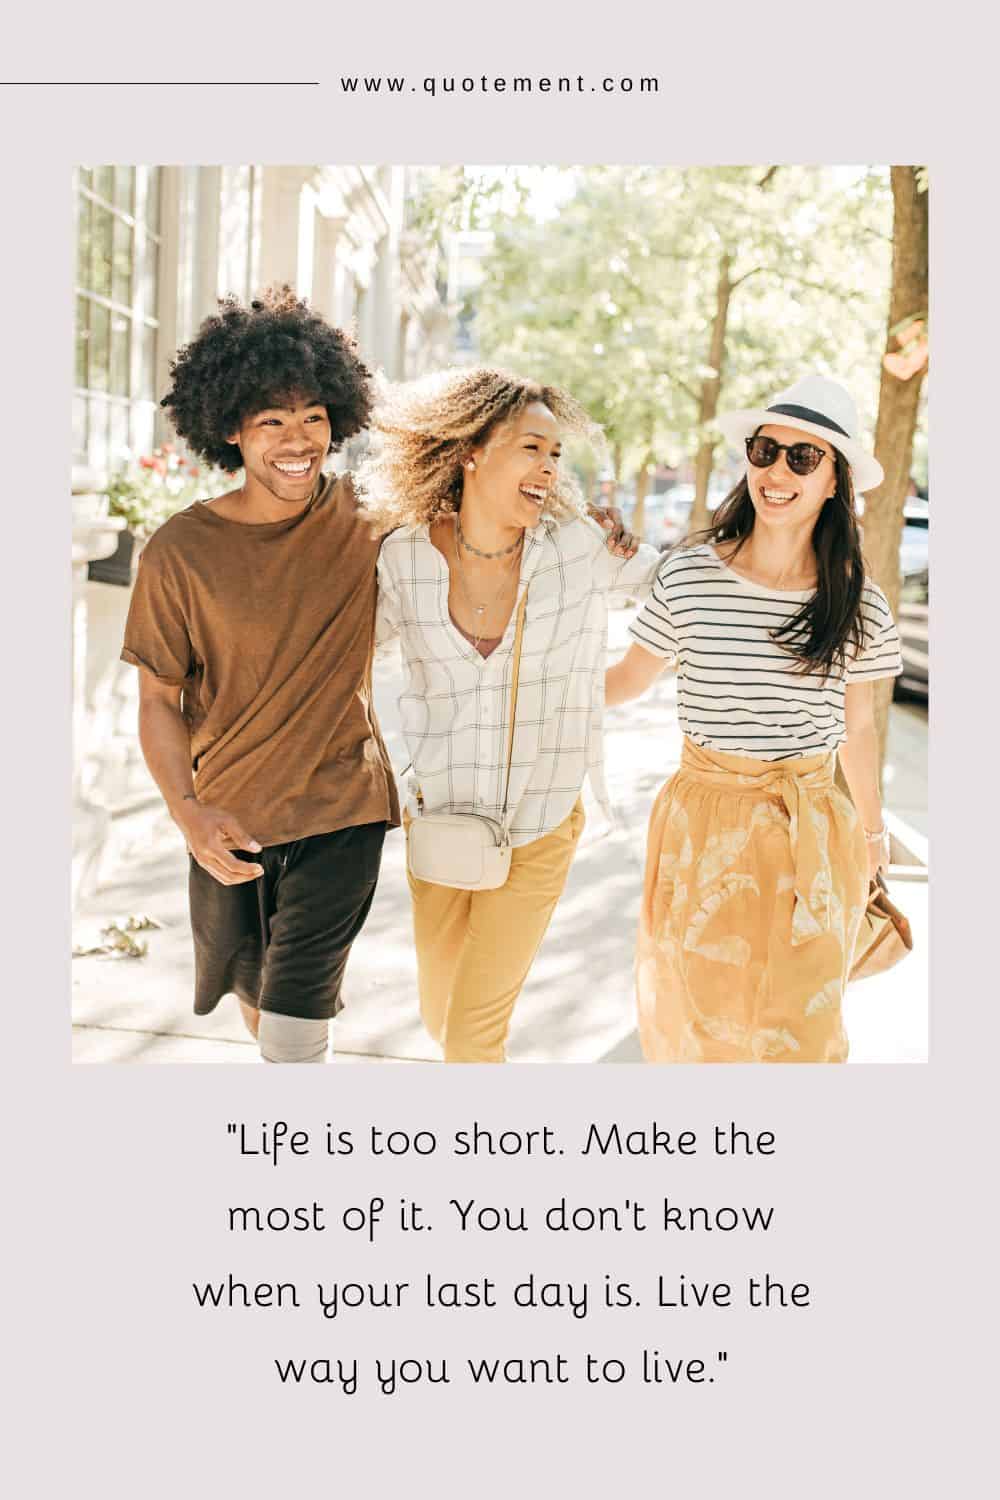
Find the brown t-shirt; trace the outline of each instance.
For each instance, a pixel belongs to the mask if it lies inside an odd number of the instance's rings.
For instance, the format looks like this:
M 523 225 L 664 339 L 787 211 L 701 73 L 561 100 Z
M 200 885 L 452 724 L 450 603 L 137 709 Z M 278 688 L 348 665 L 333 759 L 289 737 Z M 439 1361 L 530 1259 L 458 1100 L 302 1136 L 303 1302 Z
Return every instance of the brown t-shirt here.
M 200 799 L 233 813 L 262 845 L 282 843 L 378 820 L 398 827 L 399 809 L 395 781 L 373 709 L 371 679 L 379 540 L 358 505 L 349 477 L 329 480 L 318 498 L 294 518 L 273 523 L 242 524 L 225 518 L 202 501 L 172 517 L 151 537 L 142 554 L 126 626 L 122 658 L 183 689 L 182 710 L 189 727 L 195 789 Z

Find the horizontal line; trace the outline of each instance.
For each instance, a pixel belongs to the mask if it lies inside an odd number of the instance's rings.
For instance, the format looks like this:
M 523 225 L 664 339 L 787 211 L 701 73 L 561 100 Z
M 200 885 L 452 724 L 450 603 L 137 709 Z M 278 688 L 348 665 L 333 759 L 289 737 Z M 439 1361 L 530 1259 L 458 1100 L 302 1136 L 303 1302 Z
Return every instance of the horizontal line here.
M 295 87 L 320 86 L 319 81 L 279 80 L 248 81 L 244 80 L 65 80 L 44 81 L 24 80 L 7 81 L 0 80 L 0 87 L 104 87 L 127 86 L 152 87 L 187 87 L 191 86 L 218 87 Z
M 235 1038 L 176 1032 L 169 1032 L 155 1029 L 73 1021 L 72 1026 L 73 1031 L 96 1031 L 126 1035 L 152 1036 L 161 1038 L 238 1046 L 256 1046 L 254 1039 L 248 1034 L 246 1038 Z

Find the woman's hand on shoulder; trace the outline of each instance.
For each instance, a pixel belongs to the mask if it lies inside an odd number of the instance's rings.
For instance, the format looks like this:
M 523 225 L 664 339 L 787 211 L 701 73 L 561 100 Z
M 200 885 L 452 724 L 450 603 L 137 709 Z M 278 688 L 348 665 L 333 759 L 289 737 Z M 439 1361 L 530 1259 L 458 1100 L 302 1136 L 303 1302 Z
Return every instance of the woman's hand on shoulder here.
M 618 557 L 629 559 L 634 556 L 639 546 L 639 539 L 626 529 L 621 511 L 615 507 L 602 507 L 588 506 L 587 511 L 589 516 L 599 524 L 607 533 L 605 544 L 608 550 Z

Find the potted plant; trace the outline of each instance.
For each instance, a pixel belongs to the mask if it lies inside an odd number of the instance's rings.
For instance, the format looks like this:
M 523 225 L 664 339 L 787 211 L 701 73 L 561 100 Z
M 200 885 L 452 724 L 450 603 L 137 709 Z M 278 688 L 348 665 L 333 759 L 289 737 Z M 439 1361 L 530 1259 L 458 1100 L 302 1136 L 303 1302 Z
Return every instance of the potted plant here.
M 89 564 L 89 580 L 127 586 L 131 584 L 135 549 L 172 515 L 200 498 L 210 498 L 223 492 L 231 483 L 231 476 L 220 471 L 203 469 L 179 452 L 173 443 L 163 443 L 149 454 L 130 458 L 127 464 L 114 475 L 106 487 L 109 514 L 125 518 L 126 528 L 119 534 L 117 550 L 111 557 Z

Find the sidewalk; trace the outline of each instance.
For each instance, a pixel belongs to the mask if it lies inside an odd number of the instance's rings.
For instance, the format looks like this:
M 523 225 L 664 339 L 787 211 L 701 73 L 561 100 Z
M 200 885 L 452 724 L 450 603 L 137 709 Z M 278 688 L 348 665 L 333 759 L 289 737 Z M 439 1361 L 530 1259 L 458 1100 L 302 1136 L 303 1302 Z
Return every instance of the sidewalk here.
M 671 676 L 639 702 L 607 713 L 606 770 L 619 825 L 610 831 L 585 786 L 588 823 L 563 896 L 515 1010 L 508 1051 L 512 1062 L 641 1062 L 634 1018 L 632 966 L 648 812 L 657 790 L 679 761 L 680 736 L 676 721 L 675 682 Z M 75 940 L 95 939 L 104 922 L 145 913 L 163 925 L 147 934 L 150 953 L 142 960 L 73 959 L 73 1056 L 75 1062 L 257 1063 L 257 1053 L 231 998 L 210 1017 L 196 1019 L 191 1011 L 192 967 L 186 898 L 187 859 L 179 836 L 148 777 L 130 811 L 116 818 L 102 886 L 77 914 Z M 332 1025 L 335 1062 L 432 1062 L 437 1052 L 419 1025 L 402 833 L 387 837 L 378 891 L 368 922 L 353 949 L 344 988 L 345 1009 Z M 922 1062 L 927 1056 L 927 883 L 918 877 L 894 885 L 894 895 L 914 926 L 915 953 L 893 972 L 864 982 L 847 993 L 846 1016 L 853 1062 Z M 915 834 L 911 847 L 926 835 L 926 714 L 916 707 L 893 706 L 886 788 L 890 812 Z M 409 760 L 398 727 L 399 666 L 395 655 L 376 667 L 375 702 L 392 761 L 399 769 Z M 610 652 L 624 651 L 630 610 L 611 613 Z

